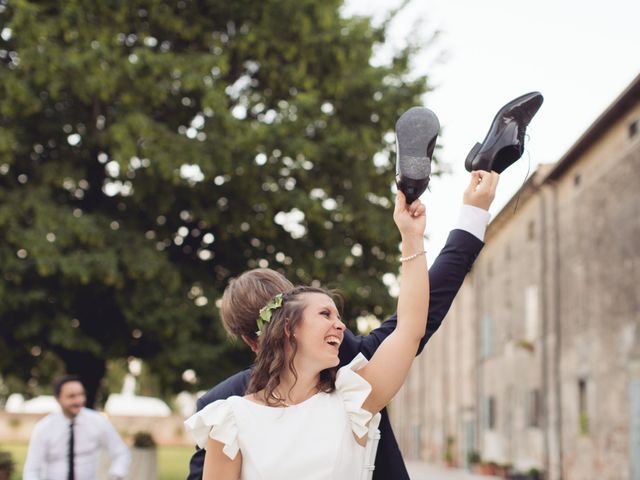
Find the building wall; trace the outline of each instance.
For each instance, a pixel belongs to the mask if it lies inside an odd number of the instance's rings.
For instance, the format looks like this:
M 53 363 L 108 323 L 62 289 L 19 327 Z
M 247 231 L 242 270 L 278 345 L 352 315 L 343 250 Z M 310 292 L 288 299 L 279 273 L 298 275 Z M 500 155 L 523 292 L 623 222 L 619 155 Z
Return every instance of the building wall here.
M 487 231 L 486 244 L 441 327 L 413 367 L 410 380 L 393 402 L 392 417 L 405 456 L 433 462 L 451 461 L 464 466 L 467 453 L 475 448 L 485 460 L 514 464 L 521 469 L 536 467 L 549 471 L 549 478 L 617 480 L 640 477 L 640 400 L 640 372 L 640 134 L 630 135 L 630 124 L 635 121 L 640 129 L 640 99 L 636 99 L 560 174 L 542 166 L 521 190 L 517 211 L 514 199 L 494 220 Z
M 562 429 L 564 468 L 570 478 L 601 478 L 620 479 L 629 476 L 629 438 L 628 367 L 631 350 L 637 340 L 640 317 L 640 256 L 637 249 L 640 244 L 640 142 L 628 138 L 628 125 L 632 120 L 640 118 L 640 106 L 637 105 L 604 135 L 601 141 L 586 153 L 557 183 L 559 274 L 559 312 L 561 327 L 561 352 L 560 369 L 562 389 Z M 586 408 L 582 415 L 582 423 L 588 423 L 587 433 L 581 423 L 579 382 L 585 384 Z
M 480 443 L 483 458 L 500 463 L 512 463 L 525 468 L 542 463 L 541 419 L 539 413 L 537 418 L 529 418 L 529 408 L 533 409 L 533 395 L 540 395 L 543 380 L 540 305 L 542 265 L 540 261 L 542 255 L 540 219 L 541 199 L 536 195 L 520 206 L 509 222 L 491 234 L 473 275 L 479 277 L 476 288 L 479 299 L 477 307 L 481 353 L 477 367 L 479 371 Z M 493 402 L 493 412 L 489 412 L 489 401 Z M 487 418 L 492 413 L 494 418 Z

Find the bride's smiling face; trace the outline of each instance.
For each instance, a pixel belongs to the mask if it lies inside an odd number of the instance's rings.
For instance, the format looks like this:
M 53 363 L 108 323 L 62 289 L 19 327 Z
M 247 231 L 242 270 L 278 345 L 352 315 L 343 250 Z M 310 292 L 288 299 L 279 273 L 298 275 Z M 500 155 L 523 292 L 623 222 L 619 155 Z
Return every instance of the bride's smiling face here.
M 297 344 L 297 356 L 315 365 L 321 370 L 334 367 L 339 364 L 338 354 L 340 345 L 344 337 L 345 326 L 341 319 L 337 308 L 333 300 L 325 294 L 312 292 L 304 294 L 305 307 L 303 311 L 301 320 L 297 325 L 293 333 Z

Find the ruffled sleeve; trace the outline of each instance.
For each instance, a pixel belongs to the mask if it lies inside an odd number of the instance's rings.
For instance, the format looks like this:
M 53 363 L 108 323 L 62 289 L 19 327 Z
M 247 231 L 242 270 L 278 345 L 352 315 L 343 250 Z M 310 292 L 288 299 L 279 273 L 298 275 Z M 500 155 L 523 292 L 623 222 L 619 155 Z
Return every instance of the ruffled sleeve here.
M 197 444 L 200 448 L 205 448 L 207 441 L 209 437 L 224 444 L 223 451 L 232 461 L 235 458 L 239 449 L 238 440 L 238 429 L 231 405 L 228 400 L 218 400 L 208 405 L 200 411 L 193 415 L 184 422 L 186 430 L 194 437 Z
M 369 362 L 361 352 L 347 365 L 339 369 L 336 378 L 336 391 L 343 402 L 351 424 L 351 428 L 358 438 L 361 438 L 368 433 L 369 429 L 368 424 L 372 418 L 372 413 L 361 407 L 369 395 L 372 389 L 371 385 L 362 377 L 356 372 L 365 366 Z

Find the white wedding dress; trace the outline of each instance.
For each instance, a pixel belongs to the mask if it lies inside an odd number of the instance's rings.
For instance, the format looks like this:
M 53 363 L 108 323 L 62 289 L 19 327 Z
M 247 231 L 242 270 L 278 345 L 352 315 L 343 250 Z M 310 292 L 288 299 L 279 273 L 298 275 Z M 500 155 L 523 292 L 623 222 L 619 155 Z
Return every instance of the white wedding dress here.
M 361 407 L 371 391 L 371 385 L 355 372 L 368 362 L 361 353 L 351 363 L 339 369 L 336 378 L 336 390 L 332 393 L 319 393 L 299 404 L 287 407 L 268 407 L 238 396 L 213 402 L 185 422 L 186 429 L 191 432 L 200 448 L 204 448 L 209 436 L 224 444 L 223 452 L 233 460 L 240 450 L 242 457 L 241 480 L 357 480 L 370 478 L 377 443 L 380 414 L 373 415 Z M 359 445 L 354 438 L 354 433 L 359 437 L 370 436 L 366 447 Z

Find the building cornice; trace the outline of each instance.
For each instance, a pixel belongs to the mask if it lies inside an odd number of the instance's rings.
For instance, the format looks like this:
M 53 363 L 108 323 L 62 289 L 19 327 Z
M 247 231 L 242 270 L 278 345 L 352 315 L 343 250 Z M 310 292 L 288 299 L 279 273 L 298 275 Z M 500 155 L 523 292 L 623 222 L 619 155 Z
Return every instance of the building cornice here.
M 560 159 L 554 164 L 554 168 L 548 173 L 547 178 L 551 180 L 559 178 L 588 148 L 592 146 L 613 123 L 621 117 L 640 100 L 640 73 L 630 84 L 613 102 L 587 129 Z

